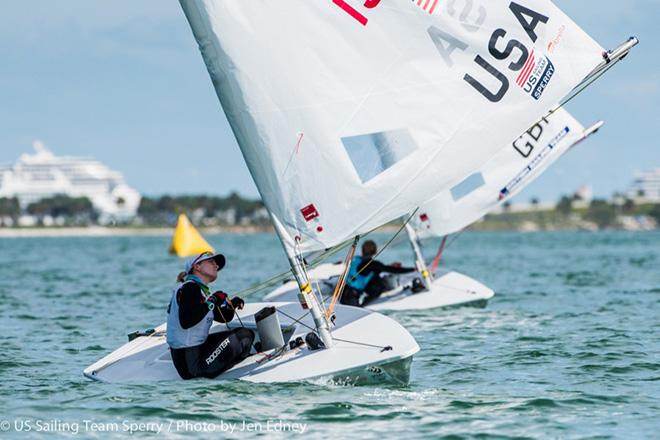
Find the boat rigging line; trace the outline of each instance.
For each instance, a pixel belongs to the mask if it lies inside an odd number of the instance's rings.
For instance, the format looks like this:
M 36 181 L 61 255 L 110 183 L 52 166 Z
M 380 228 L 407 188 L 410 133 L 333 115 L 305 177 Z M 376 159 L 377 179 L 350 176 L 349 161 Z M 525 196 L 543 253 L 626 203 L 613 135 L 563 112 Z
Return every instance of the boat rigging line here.
M 355 253 L 360 236 L 359 235 L 354 238 L 353 244 L 346 257 L 344 261 L 344 269 L 342 272 L 334 290 L 330 304 L 326 312 L 326 316 L 329 320 L 332 315 L 333 317 L 334 309 L 335 305 L 338 299 L 342 296 L 346 282 L 346 278 L 348 275 Z M 323 299 L 323 296 L 319 288 L 319 294 Z
M 389 345 L 384 346 L 366 343 L 358 341 L 354 341 L 350 340 L 340 339 L 333 336 L 333 339 L 337 341 L 359 345 L 381 349 L 381 351 L 389 351 L 393 349 L 393 347 Z M 293 320 L 293 325 L 298 323 L 315 333 L 317 333 L 316 329 L 300 321 L 310 313 L 309 311 L 302 316 L 300 318 L 296 319 L 282 311 L 278 309 L 275 310 L 280 313 L 286 317 Z
M 291 277 L 291 271 L 287 270 L 239 291 L 234 294 L 236 296 L 248 296 L 262 290 L 270 287 Z M 332 256 L 338 253 L 352 244 L 354 237 L 341 243 L 334 247 L 328 249 L 319 255 L 310 263 L 307 266 L 314 268 Z M 398 236 L 408 222 L 410 222 L 413 217 L 419 208 L 418 207 L 396 233 L 384 246 L 376 255 L 374 258 L 384 251 Z M 375 231 L 371 231 L 364 235 L 368 236 Z

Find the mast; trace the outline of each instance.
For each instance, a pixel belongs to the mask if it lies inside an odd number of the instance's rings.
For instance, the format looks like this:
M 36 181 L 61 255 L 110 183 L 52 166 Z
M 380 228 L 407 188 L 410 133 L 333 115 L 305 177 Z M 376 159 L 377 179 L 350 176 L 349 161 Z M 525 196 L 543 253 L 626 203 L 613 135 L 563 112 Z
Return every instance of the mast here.
M 411 246 L 415 255 L 416 261 L 416 265 L 417 269 L 422 276 L 424 284 L 427 290 L 430 288 L 432 277 L 428 270 L 427 266 L 424 260 L 423 255 L 419 246 L 418 238 L 416 233 L 413 227 L 408 223 L 406 223 L 406 229 Z
M 330 330 L 329 322 L 324 313 L 322 313 L 321 308 L 313 291 L 311 284 L 302 267 L 302 255 L 296 253 L 290 244 L 287 240 L 288 235 L 278 219 L 268 210 L 269 214 L 278 236 L 286 254 L 293 274 L 298 284 L 300 292 L 299 295 L 301 306 L 305 309 L 309 309 L 314 321 L 317 330 L 326 348 L 332 347 L 334 343 Z

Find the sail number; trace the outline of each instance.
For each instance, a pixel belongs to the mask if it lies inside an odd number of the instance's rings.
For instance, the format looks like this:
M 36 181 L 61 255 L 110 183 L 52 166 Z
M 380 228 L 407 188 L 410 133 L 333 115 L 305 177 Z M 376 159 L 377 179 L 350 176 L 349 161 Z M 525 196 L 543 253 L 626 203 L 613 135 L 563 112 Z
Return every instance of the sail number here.
M 499 62 L 510 60 L 507 69 L 514 72 L 521 72 L 517 80 L 518 85 L 535 99 L 540 98 L 554 74 L 554 66 L 547 57 L 531 58 L 529 48 L 522 42 L 515 39 L 506 39 L 507 30 L 498 27 L 492 34 L 488 43 L 488 56 L 477 55 L 474 61 L 480 68 L 495 79 L 495 87 L 489 88 L 480 80 L 468 73 L 462 78 L 490 102 L 496 103 L 502 100 L 510 88 L 510 82 L 506 75 L 492 64 Z M 469 44 L 432 25 L 427 31 L 444 61 L 451 68 L 454 64 L 452 57 L 456 50 L 465 51 Z M 541 24 L 545 24 L 549 21 L 549 17 L 512 1 L 509 5 L 509 10 L 521 25 L 533 45 L 538 39 L 536 29 Z M 481 29 L 487 15 L 486 9 L 480 5 L 475 12 L 473 0 L 465 0 L 463 8 L 460 12 L 459 18 L 467 32 L 475 32 Z M 459 13 L 455 6 L 456 0 L 448 2 L 447 13 L 452 16 Z
M 512 144 L 514 148 L 521 156 L 525 158 L 529 157 L 537 145 L 549 123 L 549 122 L 544 116 L 543 119 L 534 125 L 520 137 L 513 142 Z
M 520 73 L 516 81 L 522 90 L 538 101 L 555 73 L 555 67 L 546 56 L 534 56 L 523 42 L 515 39 L 507 39 L 507 30 L 498 27 L 491 35 L 487 45 L 488 55 L 477 55 L 473 62 L 488 75 L 494 78 L 494 82 L 486 77 L 482 82 L 483 74 L 473 76 L 466 72 L 463 79 L 490 102 L 496 103 L 502 100 L 510 88 L 510 82 L 506 75 L 495 64 L 509 61 L 508 70 Z M 479 31 L 487 18 L 487 10 L 482 4 L 476 5 L 474 0 L 449 0 L 444 3 L 445 13 L 458 19 L 465 31 L 472 33 Z M 453 57 L 456 51 L 464 51 L 470 47 L 467 43 L 432 24 L 427 31 L 444 62 L 450 68 L 454 66 Z M 513 1 L 509 5 L 509 10 L 520 24 L 533 45 L 539 39 L 536 30 L 539 25 L 548 23 L 549 17 Z M 332 0 L 336 4 L 363 26 L 368 24 L 368 18 L 344 0 Z M 365 9 L 372 9 L 378 6 L 382 0 L 368 0 L 363 3 Z M 489 87 L 484 84 L 485 82 L 496 85 Z

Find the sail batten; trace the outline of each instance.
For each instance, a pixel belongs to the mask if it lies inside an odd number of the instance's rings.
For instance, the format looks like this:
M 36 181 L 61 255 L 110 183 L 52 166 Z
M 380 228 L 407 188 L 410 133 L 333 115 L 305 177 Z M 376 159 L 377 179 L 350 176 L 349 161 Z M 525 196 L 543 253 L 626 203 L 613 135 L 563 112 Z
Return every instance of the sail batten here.
M 568 93 L 601 62 L 602 48 L 548 0 L 474 0 L 462 10 L 438 5 L 431 13 L 412 2 L 367 3 L 350 0 L 343 2 L 367 19 L 363 24 L 333 2 L 311 2 L 307 0 L 233 2 L 216 0 L 180 1 L 197 40 L 217 94 L 266 207 L 280 220 L 289 242 L 298 241 L 302 252 L 327 248 L 393 220 L 474 173 L 506 143 L 533 124 Z M 394 143 L 383 149 L 382 138 Z M 490 143 L 478 142 L 487 135 Z

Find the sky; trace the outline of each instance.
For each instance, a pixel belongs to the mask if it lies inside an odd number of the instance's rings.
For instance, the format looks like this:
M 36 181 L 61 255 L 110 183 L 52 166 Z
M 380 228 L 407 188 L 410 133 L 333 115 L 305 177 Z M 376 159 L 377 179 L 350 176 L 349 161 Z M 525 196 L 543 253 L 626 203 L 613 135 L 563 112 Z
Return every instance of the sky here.
M 39 138 L 57 155 L 93 157 L 124 174 L 127 182 L 145 195 L 180 194 L 201 194 L 226 195 L 234 191 L 246 197 L 259 197 L 219 104 L 194 39 L 176 0 L 24 0 L 4 3 L 0 21 L 0 163 L 12 163 L 23 153 L 32 151 L 32 142 Z M 602 198 L 626 189 L 636 172 L 660 167 L 660 150 L 655 129 L 660 127 L 660 27 L 655 23 L 660 14 L 660 0 L 558 0 L 554 2 L 605 48 L 615 47 L 633 34 L 642 41 L 630 56 L 567 107 L 584 125 L 603 119 L 607 125 L 594 137 L 567 154 L 518 197 L 518 201 L 540 200 L 555 201 L 586 183 L 592 186 L 595 195 Z

